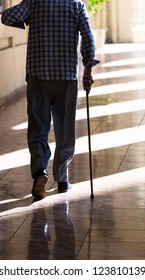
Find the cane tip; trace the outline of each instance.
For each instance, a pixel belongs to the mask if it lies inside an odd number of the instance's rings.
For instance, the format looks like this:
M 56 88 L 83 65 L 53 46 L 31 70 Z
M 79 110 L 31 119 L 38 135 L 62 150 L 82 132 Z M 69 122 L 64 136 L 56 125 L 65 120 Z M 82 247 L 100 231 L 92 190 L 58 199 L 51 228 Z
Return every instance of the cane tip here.
M 90 198 L 93 199 L 94 199 L 94 194 L 91 194 Z

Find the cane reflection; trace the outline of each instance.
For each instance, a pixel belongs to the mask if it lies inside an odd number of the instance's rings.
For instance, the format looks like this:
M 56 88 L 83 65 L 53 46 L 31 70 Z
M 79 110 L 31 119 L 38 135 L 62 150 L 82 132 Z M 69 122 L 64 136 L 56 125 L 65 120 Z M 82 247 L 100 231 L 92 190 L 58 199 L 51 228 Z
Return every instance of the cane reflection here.
M 53 258 L 57 260 L 72 260 L 76 258 L 75 251 L 75 235 L 74 228 L 73 224 L 69 215 L 69 205 L 67 201 L 65 203 L 56 205 L 53 208 L 53 213 L 55 230 L 56 238 L 53 251 Z

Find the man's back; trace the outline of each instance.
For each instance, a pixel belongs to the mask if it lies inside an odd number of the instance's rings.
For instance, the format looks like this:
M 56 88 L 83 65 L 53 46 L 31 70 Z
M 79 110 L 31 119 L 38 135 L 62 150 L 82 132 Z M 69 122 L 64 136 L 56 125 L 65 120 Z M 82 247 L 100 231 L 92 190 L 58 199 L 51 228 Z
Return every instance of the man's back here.
M 69 80 L 76 79 L 77 53 L 78 38 L 79 26 L 79 15 L 81 6 L 80 6 L 78 1 L 70 0 L 36 0 L 32 2 L 31 6 L 30 21 L 30 26 L 28 46 L 28 65 L 27 72 L 30 72 L 30 66 L 31 68 L 31 75 L 39 75 L 39 78 L 45 79 L 56 80 Z M 45 69 L 45 73 L 46 77 L 44 77 L 44 73 L 42 73 L 41 69 Z M 35 65 L 32 72 L 32 65 Z M 37 68 L 37 73 L 35 73 L 35 68 Z M 31 62 L 29 66 L 29 61 Z
M 77 51 L 78 41 L 78 36 L 80 31 L 82 38 L 82 46 L 81 50 L 84 66 L 88 65 L 92 66 L 97 63 L 94 59 L 95 53 L 94 41 L 90 27 L 88 16 L 84 3 L 80 0 L 22 0 L 19 4 L 5 11 L 2 16 L 2 23 L 19 28 L 25 28 L 25 24 L 29 25 L 29 35 L 27 53 L 26 73 L 32 76 L 34 76 L 42 80 L 76 80 L 78 75 L 78 55 Z

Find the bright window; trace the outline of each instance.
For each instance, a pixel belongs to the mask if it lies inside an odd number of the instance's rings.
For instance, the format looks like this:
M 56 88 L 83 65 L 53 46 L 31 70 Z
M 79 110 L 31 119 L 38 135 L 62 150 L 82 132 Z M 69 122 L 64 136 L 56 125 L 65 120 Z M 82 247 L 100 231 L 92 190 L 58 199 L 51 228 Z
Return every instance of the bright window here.
M 145 26 L 145 1 L 143 0 L 132 0 L 132 26 Z

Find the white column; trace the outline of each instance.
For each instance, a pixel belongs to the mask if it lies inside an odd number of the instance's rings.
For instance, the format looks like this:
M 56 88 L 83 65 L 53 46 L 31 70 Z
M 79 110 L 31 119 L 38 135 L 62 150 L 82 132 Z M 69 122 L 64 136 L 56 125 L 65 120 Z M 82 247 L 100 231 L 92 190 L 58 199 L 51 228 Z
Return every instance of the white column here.
M 114 43 L 117 42 L 130 42 L 132 41 L 131 24 L 131 0 L 110 0 L 110 1 L 108 4 L 108 34 Z

